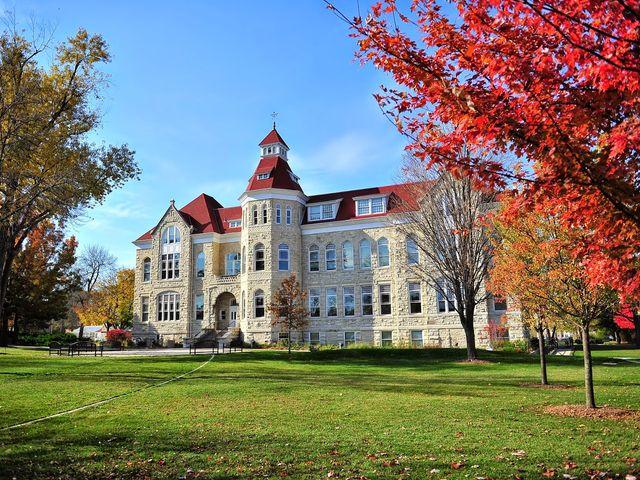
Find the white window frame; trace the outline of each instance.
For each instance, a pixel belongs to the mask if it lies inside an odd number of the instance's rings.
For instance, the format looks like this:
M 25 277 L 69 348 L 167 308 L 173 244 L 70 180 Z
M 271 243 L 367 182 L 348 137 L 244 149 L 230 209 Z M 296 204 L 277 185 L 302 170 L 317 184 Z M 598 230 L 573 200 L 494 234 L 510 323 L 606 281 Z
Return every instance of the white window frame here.
M 204 251 L 200 251 L 196 256 L 196 278 L 204 278 L 205 274 L 206 257 Z
M 270 175 L 270 173 L 261 173 L 256 175 L 258 181 L 259 180 L 264 180 L 269 179 Z
M 498 296 L 498 299 L 503 301 L 505 306 L 504 308 L 496 308 L 496 296 L 492 295 L 492 299 L 493 309 L 496 312 L 506 312 L 508 309 L 508 302 L 507 297 L 502 296 Z
M 158 321 L 178 321 L 180 318 L 180 295 L 175 292 L 165 292 L 157 295 L 157 315 Z
M 148 256 L 143 261 L 143 283 L 147 283 L 151 281 L 151 260 Z
M 381 195 L 370 197 L 354 197 L 356 216 L 362 216 L 383 214 L 387 212 L 387 196 Z
M 286 215 L 285 214 L 286 219 L 286 223 L 287 225 L 291 225 L 292 223 L 292 210 L 290 206 L 287 206 L 285 211 Z
M 424 335 L 423 330 L 411 330 L 410 333 L 410 338 L 411 346 L 415 348 L 415 347 L 419 347 L 420 348 L 424 347 Z M 418 332 L 419 334 L 419 339 L 413 337 L 417 337 Z
M 310 318 L 319 318 L 321 315 L 321 309 L 320 300 L 321 292 L 320 288 L 309 288 L 308 298 L 309 314 Z
M 347 317 L 351 316 L 355 316 L 355 287 L 351 286 L 343 286 L 343 316 Z M 350 303 L 351 313 L 348 313 L 347 310 L 348 303 Z
M 450 284 L 442 279 L 438 279 L 436 287 L 436 306 L 438 313 L 451 313 L 456 311 L 457 302 L 453 288 Z
M 370 239 L 362 239 L 359 243 L 359 258 L 360 268 L 364 270 L 370 270 L 372 267 L 372 247 Z M 367 256 L 363 255 L 363 245 L 367 245 L 368 252 Z M 368 261 L 368 265 L 363 262 L 366 258 Z
M 309 222 L 313 222 L 318 221 L 335 219 L 341 200 L 329 203 L 311 204 L 307 204 L 307 218 Z
M 320 332 L 309 332 L 308 335 L 308 343 L 311 345 L 320 345 Z
M 325 311 L 327 317 L 337 317 L 337 287 L 326 287 L 325 291 L 326 305 L 326 313 Z M 335 313 L 330 314 L 332 308 L 335 309 Z M 331 305 L 330 298 L 333 298 L 333 306 Z
M 389 241 L 386 237 L 382 237 L 377 240 L 377 259 L 378 265 L 377 263 L 378 268 L 386 268 L 390 266 L 390 245 Z M 386 249 L 386 253 L 384 256 L 381 252 L 381 246 Z M 386 259 L 386 263 L 383 264 L 382 259 Z
M 173 225 L 168 225 L 170 226 L 165 227 L 162 233 L 161 239 L 161 243 L 165 245 L 172 244 L 174 243 L 178 245 L 181 241 L 180 230 L 177 226 Z
M 361 316 L 373 316 L 373 285 L 364 285 L 360 287 L 361 291 Z M 369 313 L 365 313 L 365 306 L 369 307 Z M 369 301 L 365 303 L 365 296 L 368 296 Z
M 393 345 L 393 331 L 391 330 L 384 330 L 380 332 L 380 345 L 383 347 L 389 347 Z M 384 338 L 386 333 L 391 338 Z
M 197 293 L 194 298 L 194 316 L 195 320 L 200 320 L 200 321 L 204 320 L 204 293 Z
M 289 255 L 289 248 L 287 244 L 279 244 L 278 249 L 278 271 L 289 271 L 289 264 L 290 260 Z M 285 267 L 287 268 L 283 268 L 283 264 Z M 285 264 L 286 261 L 286 266 Z
M 308 264 L 309 272 L 320 272 L 320 249 L 316 244 L 309 246 L 308 257 Z M 317 260 L 312 260 L 312 253 L 317 255 Z M 312 267 L 312 263 L 317 266 L 314 270 Z
M 355 261 L 354 258 L 355 257 L 353 243 L 348 240 L 342 243 L 342 269 L 347 271 L 354 270 Z
M 241 256 L 240 252 L 230 252 L 225 255 L 225 276 L 234 276 L 239 274 L 241 269 Z
M 149 312 L 150 314 L 149 306 L 150 308 L 149 301 L 149 297 L 147 296 L 142 296 L 141 299 L 141 321 L 144 322 L 148 322 L 149 320 Z
M 325 271 L 337 271 L 337 255 L 336 248 L 335 244 L 331 243 L 325 246 Z M 333 268 L 328 268 L 331 261 Z M 333 252 L 330 258 L 329 252 Z
M 410 265 L 416 265 L 420 263 L 420 251 L 418 247 L 417 242 L 411 237 L 407 237 L 406 243 L 407 263 Z
M 241 220 L 237 219 L 238 220 L 231 220 L 228 222 L 229 226 L 229 228 L 236 228 L 241 227 Z
M 161 280 L 176 280 L 180 278 L 180 253 L 176 252 L 177 253 L 165 253 L 161 255 Z
M 254 271 L 264 271 L 266 267 L 266 251 L 264 245 L 261 243 L 259 243 L 254 246 L 254 260 L 253 265 Z M 258 262 L 262 262 L 262 268 L 258 269 Z M 260 259 L 259 257 L 258 253 L 261 253 Z
M 265 305 L 265 296 L 263 290 L 257 290 L 254 293 L 254 318 L 264 318 L 266 310 Z
M 379 284 L 379 299 L 380 315 L 392 315 L 393 312 L 392 307 L 392 299 L 391 284 Z M 388 300 L 383 300 L 383 296 L 388 296 Z M 383 307 L 388 307 L 388 312 L 385 312 L 386 308 Z
M 277 224 L 281 224 L 281 206 L 280 204 L 276 204 L 275 209 L 275 223 Z
M 421 284 L 418 282 L 410 282 L 408 285 L 409 307 L 409 313 L 413 315 L 422 314 L 422 301 Z M 413 311 L 414 305 L 418 305 L 418 311 Z M 417 301 L 411 296 L 417 294 Z

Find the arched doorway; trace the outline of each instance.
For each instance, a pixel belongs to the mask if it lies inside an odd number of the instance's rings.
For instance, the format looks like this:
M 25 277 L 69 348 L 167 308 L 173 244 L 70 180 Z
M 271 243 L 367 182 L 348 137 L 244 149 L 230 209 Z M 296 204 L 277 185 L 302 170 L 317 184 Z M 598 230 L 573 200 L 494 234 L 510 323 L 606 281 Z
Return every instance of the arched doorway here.
M 228 292 L 224 292 L 217 297 L 214 307 L 214 311 L 216 316 L 216 321 L 215 323 L 217 331 L 226 331 L 226 330 L 238 328 L 238 305 L 234 295 Z

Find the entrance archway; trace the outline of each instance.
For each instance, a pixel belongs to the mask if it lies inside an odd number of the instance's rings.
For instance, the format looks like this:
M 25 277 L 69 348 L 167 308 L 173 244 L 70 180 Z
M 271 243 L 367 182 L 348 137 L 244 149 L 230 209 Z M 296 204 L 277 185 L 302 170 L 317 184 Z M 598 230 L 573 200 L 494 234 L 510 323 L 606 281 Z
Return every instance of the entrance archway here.
M 234 295 L 228 292 L 224 292 L 217 297 L 215 303 L 214 310 L 216 317 L 216 330 L 221 331 L 238 328 L 238 305 Z

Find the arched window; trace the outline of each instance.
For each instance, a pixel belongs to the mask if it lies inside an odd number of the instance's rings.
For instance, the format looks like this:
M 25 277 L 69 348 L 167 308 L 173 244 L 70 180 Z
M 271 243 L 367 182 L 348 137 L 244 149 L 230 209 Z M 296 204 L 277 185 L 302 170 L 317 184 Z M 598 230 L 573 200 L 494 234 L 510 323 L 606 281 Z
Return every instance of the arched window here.
M 246 271 L 246 247 L 243 246 L 242 251 L 241 259 L 242 273 L 245 273 Z
M 325 248 L 326 271 L 336 270 L 336 249 L 334 244 L 328 244 Z
M 309 246 L 309 271 L 314 272 L 320 271 L 319 270 L 320 259 L 319 254 L 319 248 L 316 244 Z
M 276 204 L 275 209 L 275 223 L 277 224 L 281 224 L 281 206 L 280 204 Z
M 264 244 L 259 243 L 254 246 L 254 271 L 263 271 L 265 268 L 265 253 Z
M 287 206 L 286 209 L 286 223 L 287 225 L 291 225 L 292 221 L 292 210 L 290 206 Z
M 268 219 L 268 211 L 266 205 L 263 205 L 262 208 L 262 220 L 263 224 L 266 224 Z
M 143 260 L 143 282 L 149 282 L 151 278 L 151 261 L 148 257 Z
M 171 321 L 180 319 L 180 297 L 178 293 L 174 292 L 166 292 L 158 295 L 157 299 L 158 301 L 157 315 L 158 321 Z
M 278 267 L 279 271 L 289 271 L 289 249 L 288 245 L 284 244 L 280 244 L 278 247 Z
M 201 252 L 198 253 L 196 260 L 196 277 L 199 278 L 203 278 L 205 273 L 205 253 L 201 251 Z
M 241 296 L 241 306 L 242 310 L 241 315 L 242 313 L 242 318 L 246 318 L 246 298 L 245 291 L 242 291 Z
M 371 269 L 371 242 L 367 239 L 361 240 L 359 245 L 360 265 L 360 269 Z
M 342 264 L 344 270 L 354 270 L 354 253 L 353 244 L 349 241 L 345 241 L 342 246 L 342 258 L 343 266 Z
M 377 248 L 378 252 L 378 267 L 385 267 L 389 266 L 389 243 L 387 239 L 383 237 L 378 240 Z
M 258 223 L 258 215 L 257 206 L 254 205 L 252 208 L 252 211 L 253 225 L 257 225 Z
M 163 244 L 167 244 L 180 243 L 180 230 L 175 226 L 167 226 L 163 231 L 161 239 Z
M 407 251 L 407 260 L 408 264 L 419 264 L 420 260 L 420 253 L 416 241 L 411 237 L 407 237 L 406 245 Z
M 227 254 L 225 258 L 225 275 L 237 275 L 240 271 L 240 252 L 233 252 Z
M 265 303 L 264 294 L 262 290 L 257 290 L 254 295 L 254 318 L 260 318 L 265 316 Z

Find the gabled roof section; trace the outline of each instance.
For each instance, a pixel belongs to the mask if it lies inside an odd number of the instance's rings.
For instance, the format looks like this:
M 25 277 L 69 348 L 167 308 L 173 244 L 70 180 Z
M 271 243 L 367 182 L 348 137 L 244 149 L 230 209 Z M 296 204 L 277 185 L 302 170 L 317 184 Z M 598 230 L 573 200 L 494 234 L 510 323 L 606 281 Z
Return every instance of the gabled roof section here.
M 420 190 L 424 191 L 424 186 L 410 184 L 399 184 L 377 187 L 366 188 L 355 190 L 316 195 L 310 197 L 308 203 L 312 204 L 319 203 L 328 203 L 340 200 L 339 207 L 335 219 L 321 220 L 310 222 L 307 217 L 308 209 L 305 213 L 303 224 L 316 224 L 355 219 L 374 218 L 401 213 L 404 211 L 417 209 L 417 202 Z M 358 197 L 375 196 L 388 196 L 386 213 L 362 216 L 364 215 L 356 216 L 356 203 L 354 199 Z
M 249 191 L 274 188 L 290 190 L 303 191 L 291 169 L 287 161 L 278 156 L 269 156 L 261 158 L 257 167 L 249 181 L 246 191 Z M 265 179 L 258 179 L 258 174 L 269 174 L 269 177 Z
M 242 211 L 240 206 L 230 207 L 225 208 L 217 201 L 212 197 L 203 193 L 177 211 L 188 226 L 192 227 L 192 233 L 218 233 L 222 234 L 227 233 L 239 232 L 242 227 L 230 227 L 229 222 L 233 220 L 240 220 L 242 217 Z M 140 241 L 151 240 L 157 226 L 148 231 L 135 241 Z
M 289 148 L 288 146 L 276 129 L 274 124 L 273 128 L 259 144 L 260 147 L 266 145 L 278 143 L 282 143 L 285 147 Z

